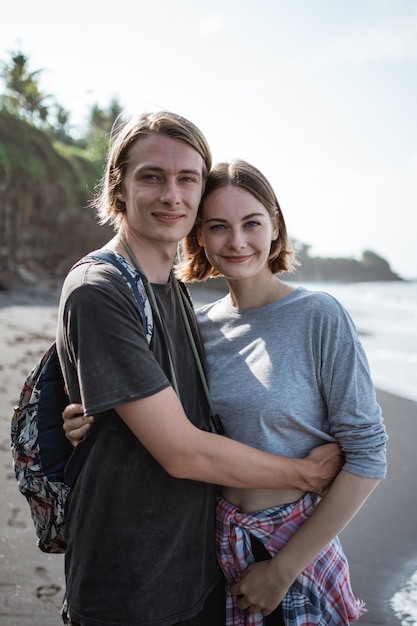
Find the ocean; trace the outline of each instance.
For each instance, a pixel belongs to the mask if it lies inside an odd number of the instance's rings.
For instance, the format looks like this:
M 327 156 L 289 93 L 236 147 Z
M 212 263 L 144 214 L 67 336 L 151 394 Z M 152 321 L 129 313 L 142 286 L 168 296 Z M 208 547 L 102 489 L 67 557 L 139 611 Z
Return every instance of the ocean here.
M 381 282 L 342 284 L 330 283 L 306 283 L 307 288 L 322 290 L 334 295 L 345 307 L 351 315 L 367 354 L 375 386 L 380 389 L 417 402 L 417 282 Z
M 376 387 L 382 390 L 413 401 L 417 401 L 417 281 L 398 281 L 393 282 L 343 283 L 300 283 L 309 289 L 325 291 L 338 299 L 351 315 L 367 355 L 373 379 Z M 390 603 L 402 626 L 417 626 L 417 570 L 402 588 L 397 591 Z M 211 295 L 209 290 L 205 291 L 204 296 L 197 290 L 190 289 L 196 306 L 209 302 L 221 297 L 222 293 L 216 292 Z

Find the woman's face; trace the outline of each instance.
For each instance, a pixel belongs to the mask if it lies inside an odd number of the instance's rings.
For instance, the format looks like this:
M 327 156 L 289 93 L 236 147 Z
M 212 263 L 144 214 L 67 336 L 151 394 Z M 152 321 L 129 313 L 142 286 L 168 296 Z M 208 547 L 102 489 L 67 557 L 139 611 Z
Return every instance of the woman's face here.
M 225 278 L 233 280 L 245 279 L 255 277 L 266 271 L 270 272 L 268 261 L 272 242 L 278 238 L 278 225 L 272 221 L 266 208 L 250 193 L 244 189 L 229 185 L 212 192 L 203 202 L 201 226 L 199 234 L 199 243 L 204 247 L 206 255 L 209 261 Z

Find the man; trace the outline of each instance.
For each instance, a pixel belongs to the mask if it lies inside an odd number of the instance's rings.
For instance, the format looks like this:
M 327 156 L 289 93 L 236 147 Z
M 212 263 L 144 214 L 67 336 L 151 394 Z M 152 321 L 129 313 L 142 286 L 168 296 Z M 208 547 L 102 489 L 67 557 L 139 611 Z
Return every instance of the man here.
M 139 270 L 155 297 L 152 341 L 149 347 L 136 305 L 123 278 L 108 264 L 97 262 L 80 265 L 69 274 L 63 286 L 57 336 L 58 349 L 71 401 L 83 403 L 86 414 L 97 415 L 101 428 L 69 499 L 67 522 L 68 545 L 66 556 L 68 623 L 84 626 L 170 626 L 174 625 L 213 626 L 224 624 L 223 582 L 217 564 L 214 547 L 215 484 L 242 487 L 321 489 L 340 468 L 337 450 L 318 451 L 304 460 L 269 455 L 212 433 L 210 429 L 208 407 L 186 333 L 170 273 L 179 241 L 192 229 L 212 158 L 204 135 L 185 118 L 166 112 L 153 114 L 144 114 L 120 129 L 109 155 L 107 169 L 96 205 L 101 221 L 113 223 L 117 234 L 105 247 Z M 173 388 L 173 376 L 177 379 L 178 395 Z

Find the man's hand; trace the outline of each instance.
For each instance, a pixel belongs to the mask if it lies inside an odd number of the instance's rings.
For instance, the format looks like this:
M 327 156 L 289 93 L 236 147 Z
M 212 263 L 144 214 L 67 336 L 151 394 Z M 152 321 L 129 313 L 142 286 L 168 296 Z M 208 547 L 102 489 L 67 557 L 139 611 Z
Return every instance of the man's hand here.
M 67 439 L 71 442 L 74 447 L 79 443 L 94 421 L 94 416 L 84 416 L 83 406 L 79 404 L 69 404 L 64 410 L 62 414 L 63 420 L 63 428 Z
M 342 468 L 344 461 L 344 456 L 340 447 L 335 443 L 329 443 L 312 449 L 304 461 L 309 465 L 304 475 L 306 482 L 307 490 L 316 493 L 320 495 L 324 495 L 336 476 Z

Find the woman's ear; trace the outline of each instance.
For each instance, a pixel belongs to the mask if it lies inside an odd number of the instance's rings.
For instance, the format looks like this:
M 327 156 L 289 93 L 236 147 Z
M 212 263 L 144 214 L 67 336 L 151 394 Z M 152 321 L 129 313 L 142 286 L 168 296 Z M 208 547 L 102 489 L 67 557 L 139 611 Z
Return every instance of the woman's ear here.
M 202 235 L 202 222 L 200 214 L 198 214 L 193 229 L 193 233 L 195 238 L 197 242 L 200 247 L 204 247 Z
M 203 239 L 201 233 L 201 229 L 198 227 L 196 227 L 196 238 L 198 243 L 200 247 L 204 247 Z

